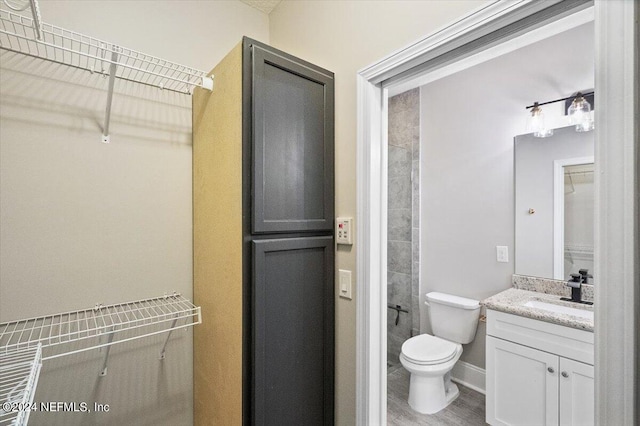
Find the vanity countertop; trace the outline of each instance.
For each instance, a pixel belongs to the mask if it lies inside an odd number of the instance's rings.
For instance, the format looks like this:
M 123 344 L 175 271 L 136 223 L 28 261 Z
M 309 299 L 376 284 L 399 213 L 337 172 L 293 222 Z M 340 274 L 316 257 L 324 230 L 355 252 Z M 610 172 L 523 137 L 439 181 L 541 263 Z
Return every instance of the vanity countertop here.
M 512 314 L 561 325 L 574 328 L 593 332 L 594 328 L 594 322 L 592 318 L 585 318 L 563 313 L 553 312 L 535 307 L 524 306 L 529 302 L 535 301 L 584 310 L 587 311 L 593 311 L 593 305 L 580 305 L 576 303 L 559 301 L 561 296 L 513 288 L 511 288 L 502 292 L 483 300 L 482 303 L 486 308 Z

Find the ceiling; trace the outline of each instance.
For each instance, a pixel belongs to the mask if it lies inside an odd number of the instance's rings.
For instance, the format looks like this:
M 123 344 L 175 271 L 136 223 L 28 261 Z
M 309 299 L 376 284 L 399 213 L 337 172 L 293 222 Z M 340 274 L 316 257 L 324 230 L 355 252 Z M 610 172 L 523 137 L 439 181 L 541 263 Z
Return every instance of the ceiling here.
M 263 12 L 267 14 L 271 13 L 278 5 L 283 0 L 239 0 L 242 2 Z
M 447 65 L 434 72 L 418 74 L 413 78 L 390 88 L 388 96 L 394 96 L 407 90 L 458 74 L 463 74 L 478 81 L 483 81 L 483 86 L 492 85 L 496 93 L 510 93 L 512 98 L 516 95 L 515 88 L 523 97 L 522 101 L 529 105 L 536 101 L 540 102 L 570 95 L 578 90 L 594 89 L 595 52 L 594 23 L 591 21 L 576 27 L 548 36 L 534 37 L 532 42 L 523 41 L 509 46 L 510 40 L 504 43 L 504 49 L 500 46 L 495 46 L 496 54 L 479 55 L 470 56 L 467 61 Z M 482 77 L 488 80 L 477 80 Z

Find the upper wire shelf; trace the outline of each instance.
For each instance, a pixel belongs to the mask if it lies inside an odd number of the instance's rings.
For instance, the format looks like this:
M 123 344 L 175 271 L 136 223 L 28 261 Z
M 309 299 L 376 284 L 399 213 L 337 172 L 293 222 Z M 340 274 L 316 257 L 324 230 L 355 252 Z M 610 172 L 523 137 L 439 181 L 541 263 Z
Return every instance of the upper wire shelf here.
M 0 354 L 41 345 L 44 349 L 56 346 L 62 349 L 49 354 L 45 349 L 45 360 L 127 341 L 195 325 L 201 323 L 201 310 L 179 294 L 175 294 L 165 296 L 105 306 L 99 305 L 89 309 L 14 321 L 0 324 Z
M 17 13 L 0 9 L 0 48 L 105 75 L 110 75 L 111 67 L 115 65 L 115 77 L 177 92 L 191 94 L 194 87 L 201 87 L 211 90 L 213 86 L 213 80 L 205 72 L 178 64 L 111 43 L 43 22 L 34 25 L 34 19 Z M 33 1 L 37 9 L 37 1 Z
M 41 367 L 41 344 L 29 348 L 6 350 L 0 351 L 0 426 L 22 426 L 27 424 L 31 410 L 29 406 L 33 401 Z

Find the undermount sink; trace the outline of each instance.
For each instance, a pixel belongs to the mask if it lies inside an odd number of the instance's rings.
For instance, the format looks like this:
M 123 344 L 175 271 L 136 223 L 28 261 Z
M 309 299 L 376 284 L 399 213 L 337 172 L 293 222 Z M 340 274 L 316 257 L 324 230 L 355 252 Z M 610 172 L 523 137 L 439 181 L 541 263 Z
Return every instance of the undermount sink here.
M 593 311 L 584 309 L 570 307 L 562 305 L 553 304 L 535 300 L 532 300 L 525 303 L 524 306 L 527 307 L 539 309 L 559 314 L 564 314 L 586 319 L 593 320 L 594 316 Z

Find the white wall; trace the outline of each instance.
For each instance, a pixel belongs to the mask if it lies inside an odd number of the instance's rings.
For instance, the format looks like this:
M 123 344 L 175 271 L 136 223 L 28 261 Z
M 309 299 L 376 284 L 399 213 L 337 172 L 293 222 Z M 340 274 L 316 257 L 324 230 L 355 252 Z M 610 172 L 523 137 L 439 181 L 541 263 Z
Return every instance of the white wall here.
M 271 44 L 276 47 L 333 71 L 336 76 L 336 215 L 356 216 L 356 77 L 358 70 L 378 61 L 389 54 L 458 19 L 463 15 L 483 5 L 483 1 L 429 1 L 283 1 L 270 15 L 270 30 Z M 355 294 L 352 301 L 336 298 L 336 423 L 340 425 L 355 424 L 355 387 L 356 299 L 359 295 Z M 355 271 L 356 252 L 358 247 L 337 246 L 336 268 Z M 356 278 L 354 273 L 352 281 L 355 287 Z
M 435 81 L 421 87 L 421 255 L 421 331 L 430 331 L 423 296 L 430 291 L 438 291 L 481 300 L 511 286 L 511 276 L 514 271 L 514 213 L 513 156 L 514 136 L 521 134 L 527 118 L 525 107 L 537 100 L 541 102 L 556 99 L 593 86 L 593 25 L 588 23 L 563 34 L 557 35 Z M 461 360 L 485 368 L 485 326 L 480 322 L 475 341 L 465 347 Z M 508 246 L 510 263 L 497 263 L 495 246 Z
M 421 332 L 431 332 L 423 296 L 432 290 L 480 300 L 510 287 L 513 263 L 496 263 L 496 245 L 507 246 L 512 255 L 514 246 L 513 225 L 513 137 L 524 108 L 514 108 L 510 101 L 490 96 L 491 90 L 480 82 L 493 75 L 493 69 L 481 70 L 477 67 L 421 87 L 421 94 L 421 226 L 421 302 Z M 484 368 L 485 326 L 480 322 L 475 341 L 465 347 L 461 360 Z M 451 93 L 467 94 L 472 99 L 484 99 L 482 107 L 464 101 Z
M 192 298 L 191 98 L 121 81 L 116 82 L 111 125 L 111 145 L 99 143 L 105 106 L 107 78 L 0 50 L 0 321 L 92 307 L 97 301 L 106 304 L 158 296 L 174 290 Z M 78 401 L 107 403 L 112 407 L 108 414 L 88 415 L 69 413 L 33 414 L 30 424 L 149 424 L 192 425 L 192 351 L 191 332 L 173 333 L 164 362 L 157 359 L 162 337 L 146 339 L 112 347 L 107 377 L 99 377 L 102 353 L 97 350 L 45 362 L 36 397 L 36 401 Z M 49 1 L 41 1 L 42 20 L 153 55 L 208 71 L 245 35 L 268 42 L 268 16 L 237 1 L 131 1 L 121 2 Z

